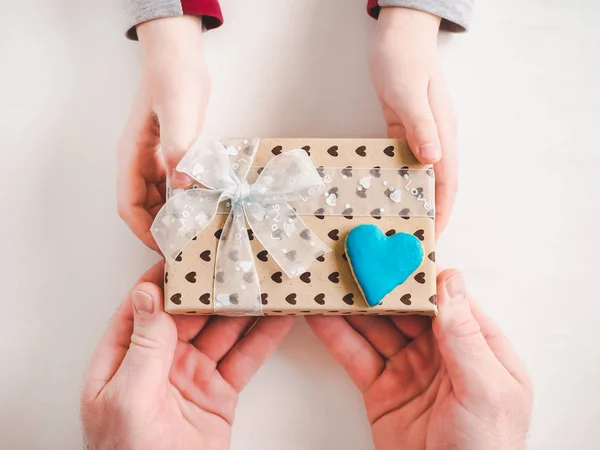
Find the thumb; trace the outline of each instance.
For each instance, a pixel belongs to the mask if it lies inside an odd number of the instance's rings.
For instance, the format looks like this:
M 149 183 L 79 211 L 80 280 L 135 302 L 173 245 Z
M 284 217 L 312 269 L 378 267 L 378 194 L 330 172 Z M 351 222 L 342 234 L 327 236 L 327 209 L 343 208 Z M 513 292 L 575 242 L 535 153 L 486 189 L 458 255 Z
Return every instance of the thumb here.
M 142 385 L 146 391 L 161 387 L 167 381 L 174 355 L 177 338 L 177 332 L 175 324 L 171 316 L 164 312 L 162 304 L 162 292 L 159 287 L 151 283 L 142 283 L 135 287 L 131 294 L 133 313 L 133 331 L 130 345 L 119 371 L 123 371 L 129 384 L 133 378 L 133 385 Z
M 479 324 L 472 314 L 468 299 L 463 275 L 458 270 L 446 270 L 438 275 L 437 284 L 439 315 L 433 322 L 433 331 L 453 385 L 458 396 L 465 399 L 464 395 L 474 395 L 479 399 L 481 394 L 485 394 L 501 368 L 500 364 L 493 354 L 481 332 Z
M 400 119 L 406 131 L 406 137 L 409 145 L 416 157 L 421 163 L 428 164 L 436 163 L 442 156 L 440 143 L 436 124 L 429 103 L 426 90 L 422 95 L 413 95 L 397 105 L 393 108 Z

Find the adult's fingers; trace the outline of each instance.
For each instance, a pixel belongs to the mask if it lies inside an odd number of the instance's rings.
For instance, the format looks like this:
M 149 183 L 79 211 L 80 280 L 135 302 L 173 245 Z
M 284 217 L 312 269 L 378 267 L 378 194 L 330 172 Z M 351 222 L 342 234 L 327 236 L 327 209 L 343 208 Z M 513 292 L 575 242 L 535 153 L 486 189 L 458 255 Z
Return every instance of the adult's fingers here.
M 431 320 L 429 317 L 419 316 L 390 316 L 390 318 L 403 335 L 410 339 L 415 339 L 420 336 L 423 332 L 431 327 Z
M 446 270 L 439 275 L 437 281 L 439 316 L 433 320 L 433 330 L 443 359 L 445 363 L 454 388 L 459 398 L 468 398 L 472 394 L 476 398 L 485 398 L 489 390 L 490 385 L 495 383 L 498 379 L 498 375 L 505 371 L 503 367 L 493 354 L 482 333 L 479 324 L 472 314 L 467 296 L 465 283 L 462 274 L 455 270 Z
M 201 332 L 191 343 L 201 352 L 207 356 L 216 364 L 221 360 L 250 328 L 256 321 L 256 317 L 232 317 L 218 316 L 211 319 Z
M 194 339 L 202 330 L 210 320 L 210 316 L 204 315 L 192 316 L 180 315 L 173 316 L 178 332 L 178 339 L 184 343 L 188 343 Z
M 385 317 L 361 316 L 350 316 L 346 318 L 347 322 L 369 342 L 384 358 L 388 359 L 395 355 L 407 345 L 409 340 L 395 325 L 389 318 Z
M 449 94 L 444 82 L 442 73 L 439 68 L 431 78 L 428 91 L 429 103 L 436 123 L 443 156 L 434 166 L 436 178 L 435 182 L 436 192 L 436 239 L 440 235 L 448 223 L 458 189 L 458 161 L 457 138 L 457 125 Z
M 360 391 L 363 392 L 373 383 L 385 368 L 385 361 L 373 346 L 341 316 L 307 316 L 306 321 L 315 334 L 346 371 Z
M 94 399 L 114 376 L 124 359 L 129 347 L 133 330 L 133 320 L 132 299 L 130 293 L 120 305 L 93 353 L 85 380 L 84 398 L 90 400 Z M 160 262 L 152 267 L 140 278 L 136 284 L 147 282 L 160 284 L 163 276 L 164 264 Z
M 222 377 L 239 392 L 245 387 L 253 376 L 275 350 L 290 330 L 294 322 L 295 317 L 265 317 L 259 319 L 247 334 L 235 345 L 218 365 L 218 369 Z

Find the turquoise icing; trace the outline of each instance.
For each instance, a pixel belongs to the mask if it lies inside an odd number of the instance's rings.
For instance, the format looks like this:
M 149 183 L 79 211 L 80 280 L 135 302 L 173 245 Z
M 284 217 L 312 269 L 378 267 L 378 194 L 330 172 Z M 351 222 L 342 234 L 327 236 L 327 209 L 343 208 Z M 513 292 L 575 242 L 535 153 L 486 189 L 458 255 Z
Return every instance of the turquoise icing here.
M 347 257 L 355 277 L 364 294 L 366 300 L 370 307 L 381 303 L 382 299 L 397 286 L 405 282 L 412 273 L 420 266 L 423 259 L 423 250 L 422 245 L 418 238 L 410 234 L 404 233 L 397 233 L 388 237 L 376 225 L 364 224 L 354 228 L 348 233 L 345 243 Z

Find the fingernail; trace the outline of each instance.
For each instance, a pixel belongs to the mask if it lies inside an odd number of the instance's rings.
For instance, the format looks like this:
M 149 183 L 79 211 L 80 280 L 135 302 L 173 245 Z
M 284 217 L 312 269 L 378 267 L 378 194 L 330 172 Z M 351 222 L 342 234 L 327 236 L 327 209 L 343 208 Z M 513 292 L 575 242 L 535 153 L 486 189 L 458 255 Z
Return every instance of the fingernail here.
M 153 314 L 154 310 L 154 301 L 152 297 L 146 293 L 142 291 L 134 291 L 132 294 L 132 299 L 135 311 L 139 316 L 147 317 Z
M 466 296 L 466 287 L 465 283 L 464 278 L 461 273 L 453 276 L 447 280 L 445 286 L 450 300 L 454 301 L 458 301 L 463 300 Z
M 440 152 L 439 151 L 439 146 L 434 143 L 429 143 L 420 145 L 418 150 L 421 157 L 426 160 L 431 161 L 436 161 L 439 157 Z
M 177 171 L 175 168 L 171 173 L 171 175 L 170 180 L 172 185 L 176 187 L 186 187 L 190 184 L 191 180 L 189 176 L 186 174 L 182 172 Z

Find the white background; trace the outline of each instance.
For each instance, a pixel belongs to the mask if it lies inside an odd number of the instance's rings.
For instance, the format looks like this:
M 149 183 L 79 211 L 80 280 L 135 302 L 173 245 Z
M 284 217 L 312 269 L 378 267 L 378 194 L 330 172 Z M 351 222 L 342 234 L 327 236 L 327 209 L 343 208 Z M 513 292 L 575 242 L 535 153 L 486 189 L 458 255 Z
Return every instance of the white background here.
M 441 265 L 462 268 L 472 291 L 510 337 L 532 373 L 536 395 L 530 442 L 531 449 L 600 449 L 600 298 L 596 283 L 600 239 L 598 234 L 600 93 L 600 3 L 592 0 L 505 0 L 501 2 L 478 2 L 472 33 L 441 37 L 440 51 L 460 122 L 461 188 L 451 224 L 443 236 L 437 252 Z M 0 128 L 2 197 L 0 211 L 2 307 L 0 314 L 0 449 L 77 449 L 81 446 L 78 400 L 87 359 L 115 308 L 132 283 L 157 258 L 133 237 L 115 213 L 115 146 L 129 108 L 139 69 L 138 46 L 123 39 L 124 14 L 114 2 L 63 0 L 3 0 L 0 33 Z M 223 0 L 226 26 L 206 35 L 207 60 L 215 82 L 205 130 L 208 135 L 324 137 L 383 136 L 385 129 L 367 73 L 368 45 L 375 23 L 365 15 L 363 0 L 252 0 Z M 291 334 L 242 395 L 234 428 L 233 449 L 368 449 L 373 447 L 360 397 L 348 379 L 299 319 Z

